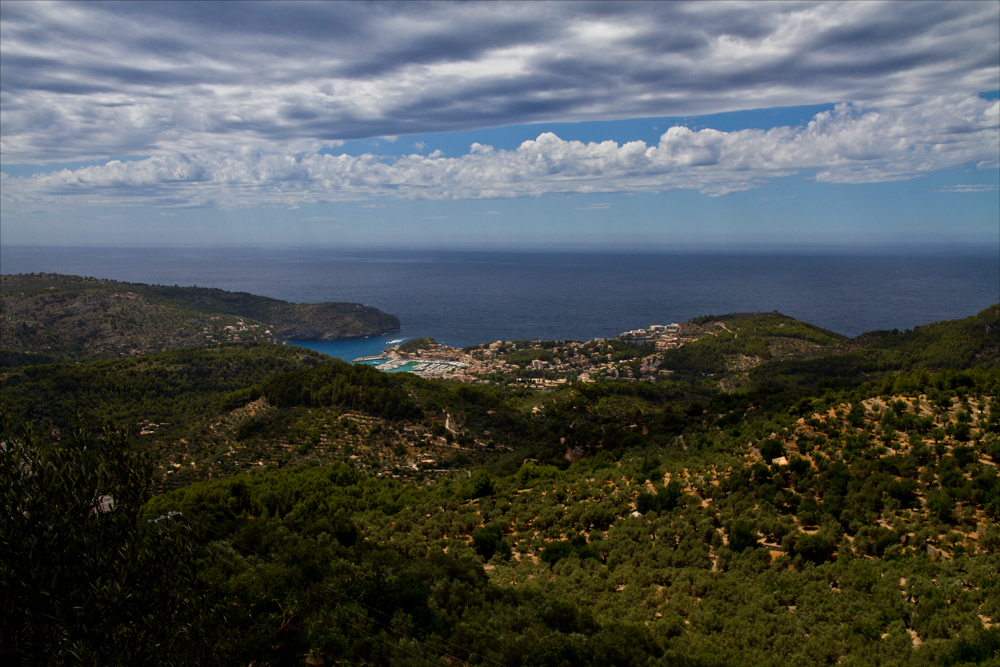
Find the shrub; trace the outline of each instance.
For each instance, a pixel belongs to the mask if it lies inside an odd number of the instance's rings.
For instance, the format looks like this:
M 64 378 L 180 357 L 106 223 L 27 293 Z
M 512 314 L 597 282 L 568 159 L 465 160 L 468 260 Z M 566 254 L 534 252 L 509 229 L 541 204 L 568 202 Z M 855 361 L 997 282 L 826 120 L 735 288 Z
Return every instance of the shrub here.
M 585 537 L 581 535 L 577 535 L 571 539 L 554 542 L 543 549 L 539 557 L 544 562 L 551 566 L 560 560 L 569 556 L 575 555 L 582 559 L 589 558 L 599 559 L 599 555 L 597 551 L 588 545 Z
M 495 491 L 495 486 L 493 481 L 489 474 L 484 471 L 480 470 L 471 478 L 466 496 L 471 499 L 488 497 L 494 495 Z
M 785 450 L 781 441 L 774 438 L 772 438 L 765 441 L 762 445 L 760 451 L 764 460 L 768 462 L 785 454 Z
M 817 534 L 800 533 L 794 541 L 793 552 L 796 555 L 800 555 L 803 559 L 814 563 L 818 565 L 828 560 L 833 554 L 833 546 L 829 540 Z
M 735 552 L 741 552 L 749 548 L 753 548 L 757 546 L 758 538 L 758 534 L 751 524 L 743 520 L 737 520 L 731 524 L 729 531 L 729 548 Z
M 637 509 L 640 513 L 645 514 L 651 511 L 660 512 L 669 512 L 677 506 L 683 493 L 680 484 L 676 481 L 672 481 L 662 489 L 655 495 L 644 491 L 640 493 L 637 499 Z
M 476 553 L 488 561 L 498 552 L 502 558 L 508 558 L 511 553 L 511 548 L 507 542 L 502 538 L 502 531 L 499 526 L 493 525 L 488 525 L 475 531 L 472 535 L 473 546 Z

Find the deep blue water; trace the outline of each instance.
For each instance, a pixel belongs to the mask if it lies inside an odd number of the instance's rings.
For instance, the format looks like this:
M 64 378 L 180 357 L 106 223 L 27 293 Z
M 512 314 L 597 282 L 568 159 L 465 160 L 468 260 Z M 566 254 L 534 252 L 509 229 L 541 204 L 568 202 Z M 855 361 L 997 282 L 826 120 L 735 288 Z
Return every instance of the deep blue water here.
M 851 336 L 875 329 L 898 329 L 971 315 L 1000 300 L 1000 261 L 995 250 L 935 255 L 757 254 L 676 254 L 540 253 L 439 251 L 342 251 L 325 249 L 60 248 L 0 247 L 3 273 L 58 272 L 146 283 L 208 286 L 254 293 L 295 302 L 350 301 L 374 306 L 401 318 L 402 330 L 378 340 L 309 344 L 313 347 L 346 358 L 378 353 L 389 339 L 431 336 L 444 343 L 461 346 L 482 342 L 528 338 L 588 340 L 655 323 L 680 322 L 699 315 L 772 310 Z

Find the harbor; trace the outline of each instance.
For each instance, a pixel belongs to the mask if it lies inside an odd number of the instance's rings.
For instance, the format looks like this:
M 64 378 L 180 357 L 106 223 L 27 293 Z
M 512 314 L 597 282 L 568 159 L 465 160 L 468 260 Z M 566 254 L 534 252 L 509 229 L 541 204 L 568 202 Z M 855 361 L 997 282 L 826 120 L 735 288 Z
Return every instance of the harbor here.
M 410 372 L 422 377 L 445 377 L 466 367 L 468 363 L 460 361 L 430 359 L 412 360 L 383 355 L 355 358 L 353 362 L 371 365 L 383 372 Z

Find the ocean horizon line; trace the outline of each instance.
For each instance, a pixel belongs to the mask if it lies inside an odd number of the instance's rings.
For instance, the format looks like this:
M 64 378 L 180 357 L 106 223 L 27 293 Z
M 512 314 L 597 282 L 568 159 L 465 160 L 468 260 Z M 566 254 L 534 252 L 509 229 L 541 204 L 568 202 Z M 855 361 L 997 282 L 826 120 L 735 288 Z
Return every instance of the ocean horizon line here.
M 586 245 L 465 246 L 453 245 L 402 245 L 398 246 L 291 244 L 193 244 L 171 243 L 119 244 L 0 244 L 0 252 L 15 252 L 22 250 L 35 252 L 100 251 L 170 250 L 192 252 L 246 251 L 279 253 L 292 252 L 339 252 L 349 256 L 376 254 L 380 255 L 427 253 L 439 254 L 574 255 L 601 255 L 610 256 L 633 255 L 684 256 L 883 256 L 890 257 L 931 256 L 950 257 L 957 256 L 1000 257 L 1000 240 L 996 244 L 960 243 L 838 244 L 834 243 L 784 244 L 762 243 L 720 244 L 676 244 L 667 246 L 619 247 L 612 246 L 598 247 Z

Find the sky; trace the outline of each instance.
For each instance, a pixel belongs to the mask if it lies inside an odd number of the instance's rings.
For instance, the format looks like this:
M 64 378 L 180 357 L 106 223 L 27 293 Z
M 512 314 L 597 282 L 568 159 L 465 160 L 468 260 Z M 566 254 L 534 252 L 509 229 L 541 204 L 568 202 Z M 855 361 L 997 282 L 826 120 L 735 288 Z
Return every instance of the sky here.
M 868 247 L 939 245 L 1000 249 L 1000 1 L 978 2 L 574 2 L 536 3 L 0 2 L 0 244 L 10 245 L 141 245 L 640 250 L 681 248 Z

